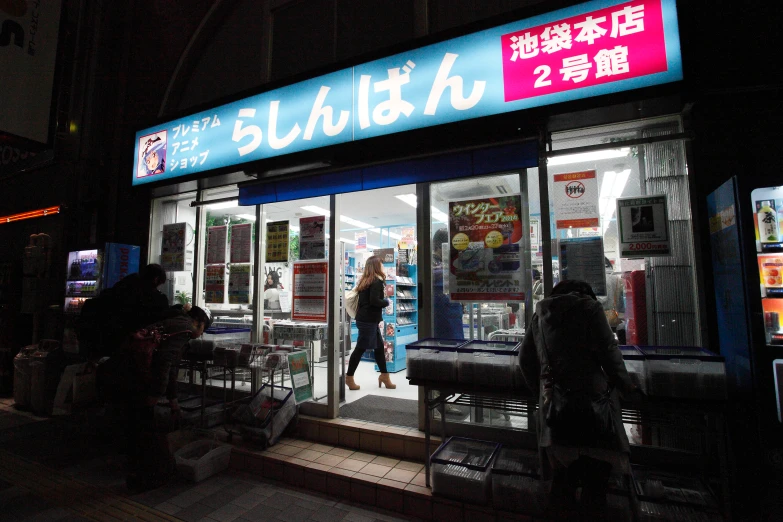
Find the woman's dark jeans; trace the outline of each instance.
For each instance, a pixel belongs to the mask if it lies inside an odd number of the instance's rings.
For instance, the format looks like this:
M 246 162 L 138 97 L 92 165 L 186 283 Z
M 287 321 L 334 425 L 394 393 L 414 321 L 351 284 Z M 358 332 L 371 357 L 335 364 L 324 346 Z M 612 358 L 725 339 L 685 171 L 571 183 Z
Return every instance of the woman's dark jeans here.
M 375 361 L 378 366 L 381 373 L 387 373 L 384 349 L 384 342 L 377 324 L 355 321 L 359 332 L 356 347 L 350 357 L 347 373 L 348 376 L 353 376 L 358 366 L 362 356 L 365 350 L 374 350 Z

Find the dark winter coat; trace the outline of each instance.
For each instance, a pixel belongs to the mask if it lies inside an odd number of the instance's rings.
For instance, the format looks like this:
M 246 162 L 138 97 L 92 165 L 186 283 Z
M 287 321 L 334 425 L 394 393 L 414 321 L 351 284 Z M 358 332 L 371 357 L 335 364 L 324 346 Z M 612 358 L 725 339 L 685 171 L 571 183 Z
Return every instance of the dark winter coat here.
M 180 309 L 178 313 L 170 312 L 171 316 L 155 325 L 163 325 L 163 330 L 168 334 L 177 334 L 162 342 L 153 356 L 150 371 L 150 378 L 148 396 L 159 397 L 165 395 L 168 399 L 177 398 L 177 380 L 178 364 L 195 328 L 193 323 L 193 319 Z
M 607 321 L 601 304 L 591 298 L 574 293 L 565 295 L 557 295 L 543 300 L 536 305 L 536 312 L 526 333 L 520 355 L 523 376 L 529 388 L 539 394 L 539 406 L 544 402 L 540 385 L 541 355 L 545 345 L 548 349 L 548 359 L 553 368 L 556 382 L 566 389 L 582 390 L 586 393 L 595 396 L 605 392 L 609 383 L 622 392 L 631 392 L 633 388 L 616 341 Z M 615 391 L 613 398 L 615 429 L 617 436 L 616 451 L 629 452 L 628 440 L 621 420 L 619 402 Z M 551 432 L 544 419 L 539 416 L 537 424 L 539 447 L 544 448 L 559 445 L 552 441 Z M 540 406 L 538 410 L 540 416 L 543 410 Z
M 369 287 L 359 293 L 359 302 L 355 319 L 358 322 L 375 323 L 381 323 L 383 309 L 387 307 L 389 303 L 385 296 L 385 282 L 378 277 Z

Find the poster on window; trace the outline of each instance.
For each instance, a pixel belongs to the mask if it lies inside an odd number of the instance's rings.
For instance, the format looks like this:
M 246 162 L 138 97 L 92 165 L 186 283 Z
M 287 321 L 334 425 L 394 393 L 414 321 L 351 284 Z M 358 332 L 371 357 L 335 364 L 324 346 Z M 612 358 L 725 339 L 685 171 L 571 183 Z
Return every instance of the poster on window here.
M 416 245 L 416 229 L 408 227 L 402 229 L 401 238 L 398 242 L 398 249 L 413 249 Z
M 296 405 L 313 398 L 313 390 L 310 375 L 310 368 L 307 351 L 303 350 L 287 354 L 287 357 L 292 386 L 294 391 L 294 398 Z
M 325 216 L 316 216 L 307 218 L 300 218 L 299 224 L 300 226 L 300 260 L 306 260 L 323 259 L 326 257 L 325 232 Z
M 617 198 L 618 233 L 622 257 L 629 258 L 665 256 L 670 256 L 670 243 L 668 233 L 668 221 L 667 202 L 665 194 L 639 197 Z
M 225 300 L 225 278 L 226 268 L 225 264 L 220 264 L 216 265 L 210 265 L 205 268 L 206 272 L 205 277 L 205 302 L 209 304 L 223 304 Z
M 279 262 L 287 262 L 289 250 L 289 221 L 281 221 L 279 222 L 269 222 L 266 226 L 266 262 L 270 263 Z
M 230 264 L 228 291 L 230 304 L 250 304 L 250 282 L 251 264 Z
M 355 232 L 355 251 L 367 250 L 367 232 Z
M 166 272 L 186 271 L 192 269 L 192 249 L 188 250 L 188 223 L 175 223 L 173 224 L 163 225 L 162 235 L 161 256 L 160 264 Z
M 560 280 L 580 280 L 589 283 L 595 294 L 603 296 L 607 295 L 606 288 L 606 274 L 605 270 L 603 241 L 601 237 L 578 238 L 560 239 L 559 246 Z
M 231 263 L 251 263 L 253 223 L 231 225 L 230 256 Z
M 327 321 L 328 274 L 328 261 L 303 261 L 294 263 L 292 290 L 292 319 L 296 320 L 322 323 Z
M 465 302 L 507 301 L 523 301 L 525 297 L 523 286 L 524 277 L 521 262 L 521 242 L 524 229 L 521 217 L 521 197 L 517 195 L 463 200 L 449 202 L 449 229 L 450 233 L 448 286 L 451 292 L 451 300 Z
M 554 181 L 552 197 L 555 213 L 556 229 L 562 229 L 596 227 L 600 226 L 599 219 L 599 190 L 595 171 L 578 172 L 554 175 Z
M 206 264 L 226 264 L 227 226 L 223 225 L 219 226 L 208 227 L 207 232 L 207 245 Z

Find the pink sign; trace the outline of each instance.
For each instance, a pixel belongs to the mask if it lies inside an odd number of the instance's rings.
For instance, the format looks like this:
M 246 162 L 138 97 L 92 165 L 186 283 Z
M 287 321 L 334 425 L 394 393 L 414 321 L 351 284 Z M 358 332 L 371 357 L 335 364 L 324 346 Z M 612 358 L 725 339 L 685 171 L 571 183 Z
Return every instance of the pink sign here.
M 503 61 L 504 91 L 506 102 L 602 84 L 667 71 L 667 64 L 661 0 L 638 0 L 565 19 L 552 23 L 524 29 L 501 37 Z

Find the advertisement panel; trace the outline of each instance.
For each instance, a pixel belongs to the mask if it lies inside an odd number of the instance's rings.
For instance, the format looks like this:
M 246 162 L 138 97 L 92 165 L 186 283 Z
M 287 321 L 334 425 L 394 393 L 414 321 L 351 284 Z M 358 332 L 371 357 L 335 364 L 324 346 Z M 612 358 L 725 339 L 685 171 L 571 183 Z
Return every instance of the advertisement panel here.
M 266 263 L 288 262 L 289 246 L 289 221 L 282 221 L 280 222 L 271 222 L 266 224 L 267 231 L 266 240 Z
M 675 0 L 645 0 L 637 1 L 595 0 L 405 52 L 273 90 L 146 129 L 136 133 L 133 184 L 139 184 L 173 178 L 307 150 L 443 124 L 619 92 L 681 80 L 682 66 Z
M 245 224 L 231 225 L 231 263 L 250 263 L 252 254 L 252 237 L 253 223 L 247 223 Z
M 0 70 L 2 74 L 2 102 L 0 106 L 0 131 L 45 144 L 49 140 L 50 117 L 62 2 L 58 0 L 40 1 L 13 0 L 0 2 Z
M 303 350 L 287 354 L 287 357 L 292 386 L 294 391 L 294 399 L 297 404 L 304 402 L 313 398 L 313 389 L 309 371 L 310 369 L 307 351 Z
M 163 225 L 162 236 L 161 258 L 160 263 L 163 268 L 166 272 L 186 271 L 192 269 L 192 250 L 187 251 L 188 241 L 188 223 L 175 223 L 173 224 Z
M 557 229 L 599 227 L 599 193 L 596 174 L 595 170 L 581 172 L 553 175 L 554 180 L 552 197 L 554 205 Z
M 294 263 L 293 282 L 293 290 L 292 319 L 296 320 L 314 322 L 327 322 L 328 272 L 328 261 L 302 261 Z
M 216 265 L 210 265 L 205 268 L 205 302 L 209 304 L 223 304 L 225 300 L 225 281 L 226 267 L 223 263 Z
M 207 243 L 206 264 L 226 264 L 227 226 L 223 225 L 219 226 L 208 227 L 207 232 Z
M 315 216 L 307 218 L 300 218 L 299 222 L 300 230 L 300 260 L 324 259 L 326 257 L 325 232 L 325 216 Z
M 670 244 L 668 230 L 668 223 L 667 200 L 665 195 L 652 195 L 652 196 L 621 198 L 617 198 L 618 233 L 620 244 L 621 256 L 629 258 L 664 256 L 670 256 Z
M 251 264 L 230 264 L 229 281 L 229 304 L 250 304 L 250 284 Z
M 449 286 L 452 301 L 476 302 L 495 301 L 524 301 L 523 273 L 520 254 L 523 226 L 520 213 L 522 198 L 518 195 L 493 198 L 482 198 L 449 202 L 449 228 L 451 241 L 449 251 Z

